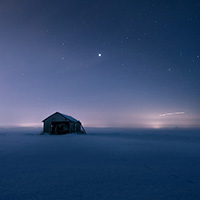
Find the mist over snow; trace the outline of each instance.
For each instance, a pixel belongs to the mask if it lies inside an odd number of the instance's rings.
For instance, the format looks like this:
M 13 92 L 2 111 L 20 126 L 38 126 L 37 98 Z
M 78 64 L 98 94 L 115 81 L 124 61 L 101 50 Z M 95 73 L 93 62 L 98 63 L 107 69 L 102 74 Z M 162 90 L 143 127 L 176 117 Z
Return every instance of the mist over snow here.
M 80 200 L 100 200 L 104 199 L 115 200 L 120 200 L 124 199 L 129 200 L 135 199 L 140 200 L 157 199 L 162 200 L 181 199 L 194 200 L 200 199 L 200 176 L 199 172 L 200 166 L 200 134 L 199 130 L 181 130 L 177 129 L 171 130 L 141 130 L 137 129 L 87 128 L 87 135 L 70 134 L 57 136 L 53 135 L 40 135 L 41 130 L 28 128 L 18 129 L 5 129 L 1 128 L 0 131 L 0 200 L 26 199 L 35 200 L 61 200 L 65 199 Z

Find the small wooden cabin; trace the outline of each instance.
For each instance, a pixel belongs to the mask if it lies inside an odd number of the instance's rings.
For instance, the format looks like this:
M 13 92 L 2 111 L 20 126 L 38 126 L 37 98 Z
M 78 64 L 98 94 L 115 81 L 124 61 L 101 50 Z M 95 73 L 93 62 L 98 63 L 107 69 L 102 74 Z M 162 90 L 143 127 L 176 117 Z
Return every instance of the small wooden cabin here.
M 48 117 L 42 121 L 44 123 L 43 130 L 44 133 L 57 134 L 61 134 L 76 133 L 74 132 L 79 133 L 86 134 L 86 133 L 81 123 L 81 122 L 70 116 L 63 114 L 59 112 L 56 112 Z

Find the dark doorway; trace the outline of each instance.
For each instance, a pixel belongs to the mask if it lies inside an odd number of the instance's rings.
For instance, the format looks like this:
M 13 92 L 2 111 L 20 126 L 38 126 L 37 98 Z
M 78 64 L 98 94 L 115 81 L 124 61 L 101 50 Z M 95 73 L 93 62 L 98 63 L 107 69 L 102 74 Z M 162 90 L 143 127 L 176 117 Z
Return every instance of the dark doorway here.
M 57 135 L 61 134 L 65 134 L 69 133 L 70 125 L 70 123 L 68 122 L 63 121 L 65 122 L 60 121 L 62 122 L 52 122 L 51 125 L 51 134 L 57 134 Z

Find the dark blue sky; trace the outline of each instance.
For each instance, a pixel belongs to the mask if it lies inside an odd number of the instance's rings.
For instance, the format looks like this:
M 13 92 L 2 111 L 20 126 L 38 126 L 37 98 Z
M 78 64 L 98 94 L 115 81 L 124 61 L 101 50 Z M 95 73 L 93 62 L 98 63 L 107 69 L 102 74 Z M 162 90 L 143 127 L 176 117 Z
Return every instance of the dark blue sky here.
M 164 127 L 200 127 L 200 15 L 200 2 L 192 0 L 163 1 L 107 0 L 96 1 L 90 0 L 39 0 L 20 1 L 12 0 L 0 1 L 0 89 L 1 93 L 0 100 L 0 125 L 35 125 L 41 124 L 41 120 L 54 112 L 59 111 L 77 118 L 82 121 L 85 126 L 108 126 L 151 127 L 155 128 Z

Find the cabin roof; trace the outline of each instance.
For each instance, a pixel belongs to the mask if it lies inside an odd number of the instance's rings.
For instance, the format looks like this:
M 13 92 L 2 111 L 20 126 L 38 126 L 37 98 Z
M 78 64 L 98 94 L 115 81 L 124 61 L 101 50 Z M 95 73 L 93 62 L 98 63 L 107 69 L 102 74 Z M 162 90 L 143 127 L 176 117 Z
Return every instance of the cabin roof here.
M 73 122 L 79 122 L 79 120 L 77 120 L 74 118 L 68 115 L 63 114 L 59 112 L 55 112 L 55 113 L 46 118 L 41 122 L 43 122 L 50 118 L 51 117 L 56 114 L 59 114 L 63 116 L 64 118 L 69 120 Z

